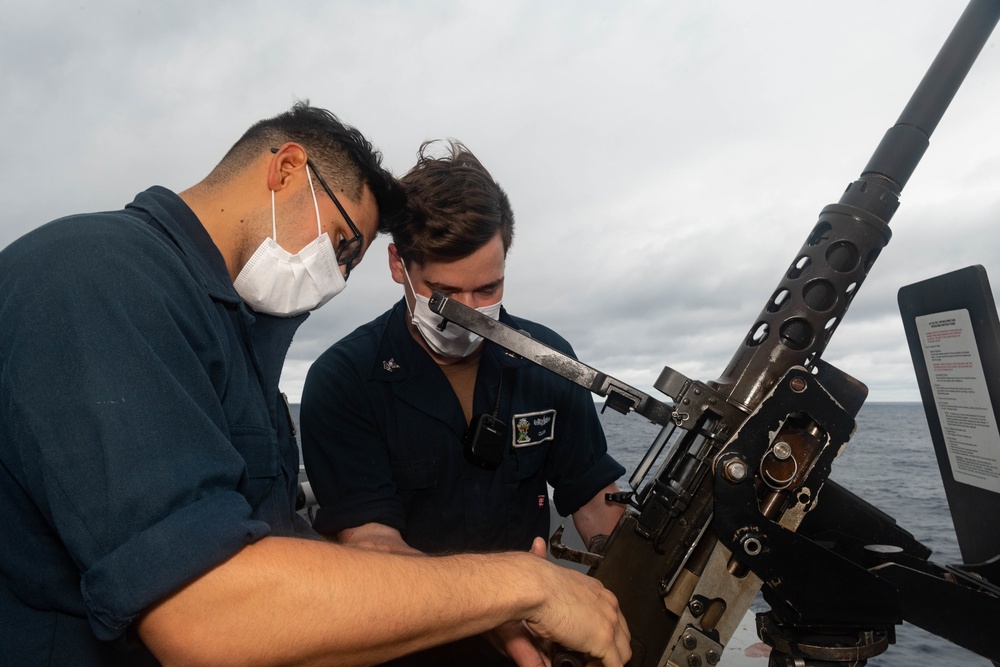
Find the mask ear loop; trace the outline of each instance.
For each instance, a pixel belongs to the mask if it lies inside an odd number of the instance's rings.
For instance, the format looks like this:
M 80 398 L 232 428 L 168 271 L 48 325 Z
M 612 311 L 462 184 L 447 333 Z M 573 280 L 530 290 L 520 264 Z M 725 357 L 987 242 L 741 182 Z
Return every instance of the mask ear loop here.
M 408 274 L 405 264 L 405 261 L 400 257 L 405 279 L 410 288 L 410 289 L 416 301 L 416 293 Z M 404 300 L 411 319 L 411 323 L 415 325 L 413 309 L 410 307 L 409 300 L 405 298 L 405 289 L 404 291 Z
M 415 301 L 414 308 L 416 307 L 417 294 L 412 284 L 405 266 L 405 262 L 400 258 L 404 272 L 404 276 L 413 294 L 414 300 Z M 408 300 L 404 298 L 409 314 L 410 312 L 411 323 L 415 326 L 417 325 L 414 310 L 410 308 Z M 449 321 L 442 317 L 441 320 L 437 327 L 438 331 L 444 331 Z
M 316 215 L 317 223 L 318 237 L 322 235 L 320 216 L 317 199 L 309 167 L 307 162 L 306 168 L 307 176 L 311 191 Z
M 276 238 L 276 228 L 275 205 L 275 195 L 274 190 L 271 190 L 272 218 L 272 237 L 275 243 L 277 243 Z

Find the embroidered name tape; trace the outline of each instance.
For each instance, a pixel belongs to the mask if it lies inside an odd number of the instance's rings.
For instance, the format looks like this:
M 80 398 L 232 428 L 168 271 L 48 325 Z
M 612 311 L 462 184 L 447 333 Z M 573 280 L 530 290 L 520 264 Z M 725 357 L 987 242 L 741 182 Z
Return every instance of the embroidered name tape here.
M 556 416 L 556 409 L 515 415 L 512 419 L 513 425 L 513 444 L 514 448 L 533 446 L 554 439 Z

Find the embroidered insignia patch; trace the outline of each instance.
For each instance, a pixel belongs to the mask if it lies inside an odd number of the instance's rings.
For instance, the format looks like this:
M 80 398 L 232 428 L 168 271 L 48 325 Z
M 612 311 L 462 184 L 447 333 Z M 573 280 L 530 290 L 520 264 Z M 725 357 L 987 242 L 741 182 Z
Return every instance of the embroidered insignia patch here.
M 538 502 L 538 508 L 543 508 L 545 507 L 545 503 L 546 497 L 545 495 L 539 495 L 537 496 Z
M 515 415 L 512 419 L 513 425 L 513 444 L 514 448 L 532 446 L 554 439 L 556 416 L 556 409 Z
M 383 362 L 383 366 L 384 370 L 390 373 L 400 368 L 401 368 L 395 361 L 393 357 Z

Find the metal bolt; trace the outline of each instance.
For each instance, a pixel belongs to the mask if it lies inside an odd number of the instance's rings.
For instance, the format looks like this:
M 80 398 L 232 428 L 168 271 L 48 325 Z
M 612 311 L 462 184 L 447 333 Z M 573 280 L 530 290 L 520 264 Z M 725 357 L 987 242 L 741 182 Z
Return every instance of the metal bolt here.
M 693 635 L 689 633 L 685 633 L 682 638 L 682 645 L 685 649 L 690 650 L 694 650 L 697 646 L 697 638 Z
M 762 550 L 762 546 L 760 542 L 756 537 L 748 536 L 742 540 L 742 545 L 745 553 L 750 556 L 755 556 L 760 554 Z
M 711 649 L 706 652 L 705 656 L 706 662 L 710 665 L 715 665 L 719 663 L 721 658 L 718 652 L 713 649 Z
M 797 393 L 801 393 L 805 391 L 807 387 L 807 383 L 805 379 L 801 377 L 793 377 L 790 382 L 790 387 L 793 391 Z
M 787 460 L 791 455 L 791 447 L 787 442 L 779 441 L 773 445 L 772 450 L 775 457 L 779 460 Z
M 688 667 L 702 667 L 702 661 L 701 657 L 695 654 L 693 654 L 688 657 Z
M 744 480 L 747 476 L 747 468 L 744 462 L 737 458 L 733 458 L 726 463 L 724 469 L 725 475 L 732 483 L 738 483 Z
M 699 600 L 692 600 L 689 604 L 689 608 L 691 612 L 695 616 L 700 616 L 704 611 L 704 604 Z

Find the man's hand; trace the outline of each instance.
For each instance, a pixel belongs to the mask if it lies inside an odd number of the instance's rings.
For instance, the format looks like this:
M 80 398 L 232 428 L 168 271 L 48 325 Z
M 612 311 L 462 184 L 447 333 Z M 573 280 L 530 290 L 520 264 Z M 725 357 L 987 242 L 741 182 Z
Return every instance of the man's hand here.
M 487 638 L 500 653 L 508 656 L 519 667 L 550 667 L 551 643 L 533 635 L 523 622 L 518 621 L 505 624 L 487 633 Z
M 404 541 L 399 531 L 387 525 L 376 523 L 368 523 L 363 525 L 342 530 L 337 536 L 337 541 L 341 544 L 362 548 L 372 549 L 385 552 L 403 554 L 422 555 L 422 552 L 412 548 Z
M 533 634 L 523 622 L 518 621 L 505 624 L 487 633 L 487 637 L 498 651 L 506 655 L 515 662 L 518 667 L 550 667 L 551 643 Z M 546 557 L 546 542 L 540 537 L 536 537 L 533 542 L 530 553 L 543 559 Z
M 614 595 L 595 579 L 570 569 L 546 562 L 541 574 L 545 578 L 541 588 L 546 594 L 543 602 L 525 622 L 526 627 L 536 639 L 558 643 L 566 648 L 591 657 L 602 667 L 622 667 L 631 657 L 629 630 Z M 544 555 L 544 541 L 538 538 L 532 548 L 532 553 L 536 555 L 536 546 L 540 543 Z M 549 665 L 546 651 L 543 664 Z

